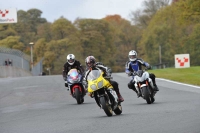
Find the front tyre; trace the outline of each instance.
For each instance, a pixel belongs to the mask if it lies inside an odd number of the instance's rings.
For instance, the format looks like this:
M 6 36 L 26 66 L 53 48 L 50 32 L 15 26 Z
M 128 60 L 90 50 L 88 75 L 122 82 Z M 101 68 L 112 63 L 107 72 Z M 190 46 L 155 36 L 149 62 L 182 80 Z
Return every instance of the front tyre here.
M 149 91 L 148 91 L 147 87 L 143 87 L 142 89 L 144 97 L 144 98 L 148 104 L 151 104 L 152 103 L 150 97 Z
M 112 116 L 113 114 L 112 108 L 111 107 L 106 100 L 105 97 L 100 97 L 100 102 L 104 111 L 105 112 L 107 116 Z
M 81 104 L 82 102 L 80 92 L 78 88 L 75 88 L 75 97 L 77 101 L 77 104 Z

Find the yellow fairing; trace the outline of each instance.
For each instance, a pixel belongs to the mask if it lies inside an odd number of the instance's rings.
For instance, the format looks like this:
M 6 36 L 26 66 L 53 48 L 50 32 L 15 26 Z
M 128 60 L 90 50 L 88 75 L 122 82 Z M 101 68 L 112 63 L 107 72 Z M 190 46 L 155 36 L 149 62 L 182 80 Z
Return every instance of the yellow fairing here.
M 103 71 L 101 74 L 97 79 L 93 80 L 88 80 L 88 92 L 91 93 L 95 91 L 104 87 L 109 89 L 114 87 L 110 84 L 110 82 L 103 78 L 105 77 L 101 76 L 103 75 Z

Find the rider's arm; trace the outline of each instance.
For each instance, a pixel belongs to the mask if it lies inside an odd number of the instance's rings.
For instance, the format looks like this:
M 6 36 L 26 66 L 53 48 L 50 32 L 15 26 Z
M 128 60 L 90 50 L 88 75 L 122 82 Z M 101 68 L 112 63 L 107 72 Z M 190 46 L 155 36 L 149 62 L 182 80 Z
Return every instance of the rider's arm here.
M 149 63 L 146 62 L 141 59 L 138 59 L 138 61 L 139 63 L 147 68 L 151 68 L 150 67 Z
M 127 74 L 133 72 L 132 67 L 131 69 L 131 64 L 130 63 L 132 62 L 128 61 L 127 61 L 125 65 L 125 73 Z
M 99 62 L 98 62 L 94 65 L 99 68 L 105 72 L 107 72 L 108 68 L 109 67 L 106 67 L 103 63 Z
M 83 74 L 84 73 L 84 69 L 80 62 L 78 60 L 77 62 L 77 67 L 81 74 Z
M 63 73 L 62 71 L 63 78 L 65 81 L 66 77 L 67 70 L 66 63 L 63 67 Z
M 102 63 L 100 62 L 98 62 L 95 64 L 96 66 L 97 67 L 104 71 L 104 72 L 107 76 L 111 76 L 112 71 L 111 68 L 110 68 L 106 66 Z
M 129 61 L 127 61 L 125 65 L 125 73 L 129 75 L 127 76 L 133 76 L 135 72 L 135 71 L 131 66 L 131 62 Z
M 90 71 L 91 70 L 87 70 L 85 73 L 83 80 L 85 80 L 87 83 L 87 77 Z

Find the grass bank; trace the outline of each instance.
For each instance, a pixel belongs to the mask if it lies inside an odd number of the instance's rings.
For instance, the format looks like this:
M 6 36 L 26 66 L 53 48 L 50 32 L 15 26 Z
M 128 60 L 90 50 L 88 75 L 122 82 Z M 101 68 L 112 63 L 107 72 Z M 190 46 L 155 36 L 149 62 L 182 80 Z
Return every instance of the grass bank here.
M 162 69 L 148 70 L 148 72 L 153 73 L 155 74 L 157 78 L 162 78 L 169 79 L 171 80 L 180 82 L 189 84 L 194 85 L 200 86 L 200 66 L 195 66 L 197 67 L 183 68 L 168 68 Z

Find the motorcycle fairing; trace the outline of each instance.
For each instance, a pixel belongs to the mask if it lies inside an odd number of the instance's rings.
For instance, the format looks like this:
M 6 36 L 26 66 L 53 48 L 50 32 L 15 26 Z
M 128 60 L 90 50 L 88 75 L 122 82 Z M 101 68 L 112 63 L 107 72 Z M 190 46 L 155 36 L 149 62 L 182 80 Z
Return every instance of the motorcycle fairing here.
M 103 76 L 103 72 L 100 70 L 92 70 L 89 74 L 87 79 L 88 83 L 88 92 L 91 93 L 97 90 L 102 88 L 106 88 L 110 89 L 113 88 L 113 87 L 108 80 L 106 80 Z
M 70 91 L 73 97 L 74 97 L 75 88 L 78 88 L 81 93 L 82 95 L 84 91 L 83 88 L 84 90 L 84 88 L 81 82 L 80 83 L 82 75 L 79 74 L 77 70 L 78 69 L 72 69 L 68 72 L 67 79 L 67 83 L 68 81 Z

